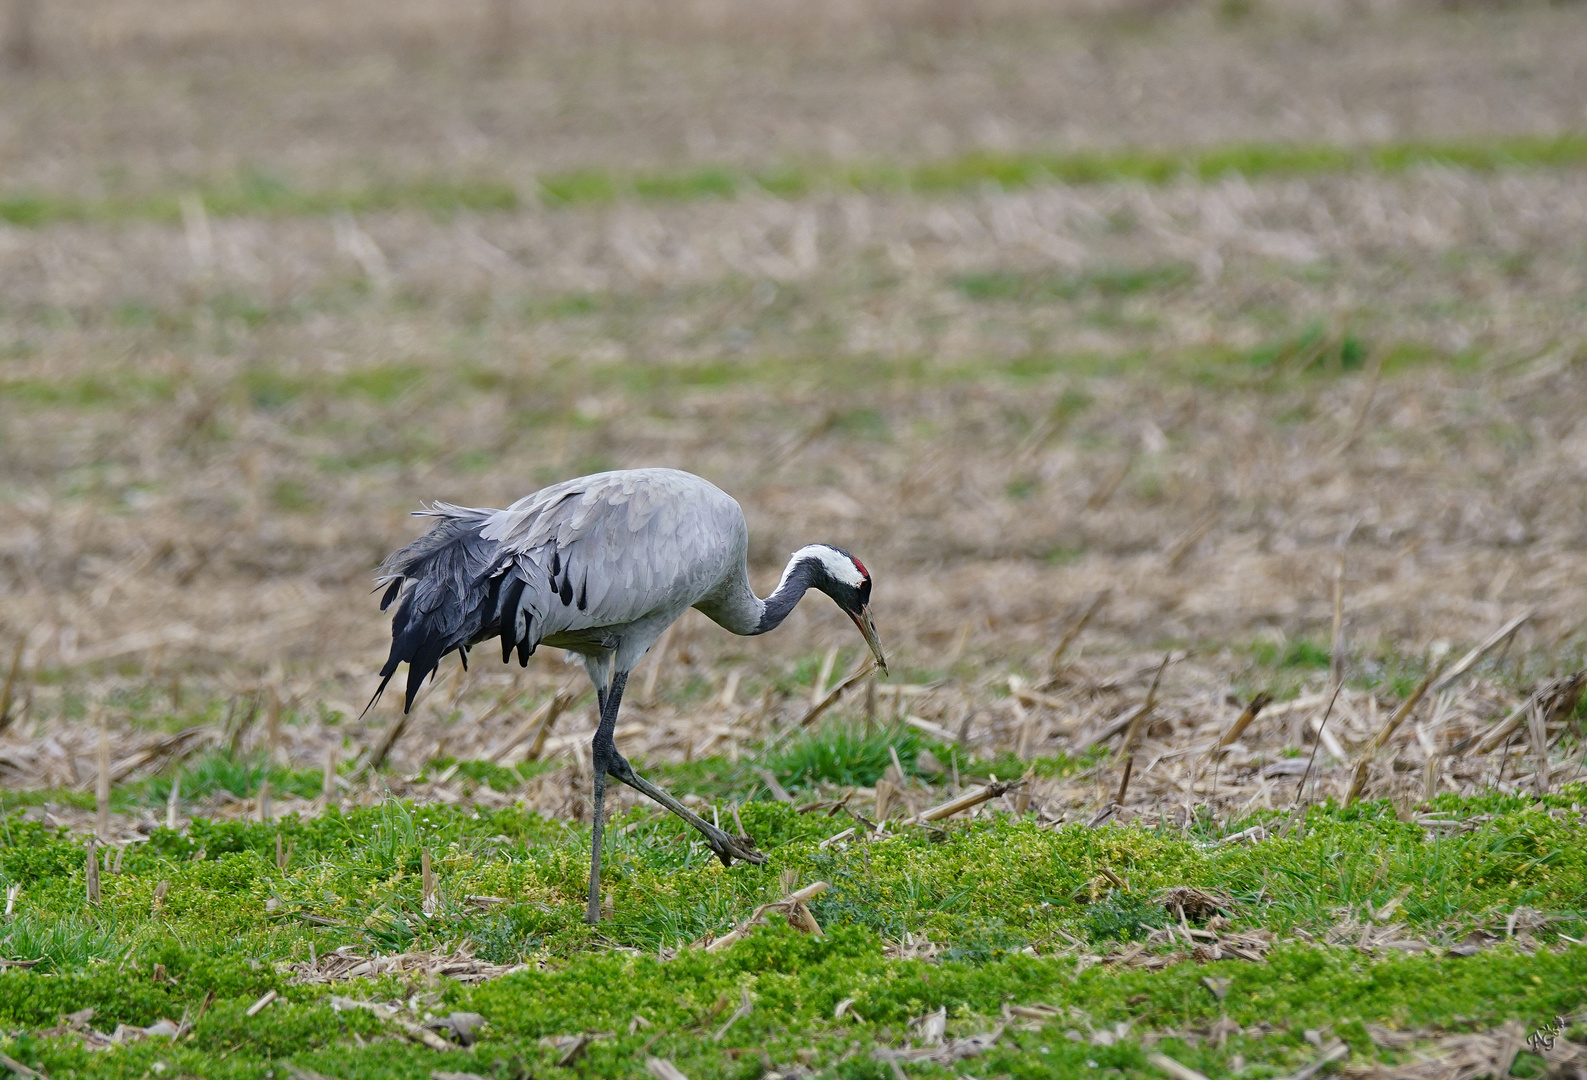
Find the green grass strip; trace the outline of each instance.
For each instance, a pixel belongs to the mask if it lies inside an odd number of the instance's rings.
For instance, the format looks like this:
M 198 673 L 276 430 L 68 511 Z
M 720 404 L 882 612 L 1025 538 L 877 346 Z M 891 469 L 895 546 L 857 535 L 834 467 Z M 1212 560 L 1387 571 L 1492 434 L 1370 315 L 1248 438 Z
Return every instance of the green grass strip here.
M 16 226 L 35 227 L 74 222 L 113 223 L 128 221 L 176 222 L 182 219 L 184 197 L 196 196 L 208 215 L 222 217 L 295 217 L 417 209 L 442 218 L 464 211 L 510 211 L 520 207 L 520 197 L 511 185 L 497 180 L 455 181 L 430 179 L 335 190 L 303 191 L 277 180 L 250 174 L 233 181 L 195 186 L 187 192 L 93 198 L 25 192 L 0 195 L 0 221 Z
M 1458 143 L 1406 142 L 1359 148 L 1325 145 L 1251 143 L 1194 150 L 997 154 L 979 152 L 915 166 L 870 164 L 847 167 L 787 167 L 747 174 L 713 167 L 689 172 L 620 175 L 592 170 L 543 177 L 540 183 L 544 199 L 553 204 L 572 205 L 628 198 L 663 201 L 735 196 L 756 189 L 788 199 L 824 189 L 847 188 L 868 192 L 913 192 L 930 194 L 972 190 L 985 186 L 1013 189 L 1056 183 L 1076 185 L 1130 181 L 1158 185 L 1184 178 L 1207 181 L 1232 173 L 1252 178 L 1371 171 L 1393 174 L 1418 166 L 1435 165 L 1485 172 L 1505 168 L 1559 168 L 1587 163 L 1587 134 L 1553 137 L 1518 137 Z
M 1587 133 L 1553 136 L 1522 136 L 1460 142 L 1400 142 L 1357 148 L 1333 145 L 1252 143 L 1188 150 L 1133 150 L 1006 154 L 978 152 L 924 164 L 792 165 L 752 172 L 717 165 L 686 170 L 625 173 L 589 168 L 540 177 L 538 197 L 552 207 L 601 204 L 622 200 L 673 202 L 735 197 L 757 191 L 791 199 L 826 189 L 933 194 L 976 190 L 985 186 L 1013 189 L 1056 183 L 1076 185 L 1121 182 L 1161 185 L 1184 178 L 1207 182 L 1232 173 L 1249 178 L 1318 175 L 1362 170 L 1392 175 L 1419 166 L 1439 166 L 1481 172 L 1509 169 L 1576 167 L 1587 161 Z M 300 190 L 276 178 L 250 173 L 228 182 L 198 185 L 186 192 L 92 198 L 22 191 L 0 194 L 0 222 L 35 228 L 61 222 L 180 221 L 184 193 L 198 197 L 209 215 L 279 217 L 417 209 L 442 218 L 463 211 L 512 211 L 526 199 L 506 181 L 429 179 L 328 190 Z

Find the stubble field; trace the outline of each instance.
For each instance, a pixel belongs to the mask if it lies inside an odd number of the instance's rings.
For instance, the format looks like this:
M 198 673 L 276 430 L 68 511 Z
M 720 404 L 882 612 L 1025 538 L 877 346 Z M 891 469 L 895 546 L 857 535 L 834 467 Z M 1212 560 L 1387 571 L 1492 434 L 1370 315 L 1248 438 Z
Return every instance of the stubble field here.
M 1 1065 L 51 1076 L 744 1076 L 1386 1076 L 1579 1075 L 1587 974 L 1582 743 L 1587 484 L 1587 174 L 1580 13 L 1571 7 L 923 4 L 817 9 L 609 6 L 281 5 L 267 17 L 225 5 L 71 4 L 39 14 L 33 67 L 0 74 L 0 655 Z M 651 778 L 757 839 L 769 865 L 728 868 L 632 791 L 617 798 L 603 926 L 582 925 L 593 704 L 582 672 L 545 649 L 524 668 L 452 660 L 405 721 L 390 698 L 363 714 L 384 649 L 371 568 L 418 531 L 421 499 L 498 506 L 565 476 L 646 464 L 698 471 L 742 502 L 763 592 L 800 544 L 838 542 L 869 565 L 892 679 L 864 675 L 861 640 L 818 595 L 772 636 L 738 640 L 691 612 L 634 675 L 617 743 Z M 990 798 L 942 818 L 928 811 L 977 790 Z

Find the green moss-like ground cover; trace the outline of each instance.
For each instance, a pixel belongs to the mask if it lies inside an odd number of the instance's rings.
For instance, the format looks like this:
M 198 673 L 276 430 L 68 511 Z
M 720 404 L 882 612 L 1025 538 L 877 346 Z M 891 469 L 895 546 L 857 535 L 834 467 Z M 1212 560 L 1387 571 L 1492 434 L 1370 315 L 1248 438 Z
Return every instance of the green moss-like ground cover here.
M 1303 1030 L 1330 1026 L 1360 1054 L 1377 1054 L 1364 1027 L 1489 1027 L 1513 1017 L 1535 1026 L 1587 1004 L 1587 948 L 1572 944 L 1587 922 L 1587 861 L 1576 785 L 1540 803 L 1503 795 L 1438 803 L 1449 816 L 1489 816 L 1461 835 L 1435 837 L 1382 804 L 1312 808 L 1302 828 L 1259 844 L 1212 847 L 1200 829 L 1044 827 L 1007 817 L 823 848 L 818 843 L 853 822 L 754 800 L 739 807 L 746 826 L 770 854 L 767 866 L 723 868 L 673 820 L 636 811 L 614 827 L 606 880 L 615 915 L 597 931 L 581 923 L 588 831 L 513 811 L 481 812 L 398 803 L 269 824 L 196 820 L 186 834 L 160 830 L 127 851 L 119 874 L 102 874 L 100 906 L 86 905 L 82 842 L 11 812 L 0 827 L 0 886 L 19 886 L 14 919 L 0 932 L 0 956 L 37 965 L 0 971 L 0 1027 L 13 1037 L 5 1052 L 56 1077 L 169 1075 L 278 1076 L 282 1060 L 334 1077 L 427 1076 L 433 1068 L 488 1075 L 637 1075 L 640 1050 L 673 1059 L 690 1077 L 759 1076 L 771 1065 L 815 1067 L 832 1076 L 891 1076 L 873 1048 L 908 1044 L 908 1021 L 943 1006 L 952 1037 L 991 1029 L 1005 1004 L 1048 1003 L 1063 1014 L 1038 1030 L 1007 1030 L 995 1049 L 974 1062 L 976 1075 L 1149 1075 L 1140 1033 L 1185 1031 L 1220 1019 L 1273 1025 L 1272 1035 L 1193 1047 L 1170 1037 L 1158 1047 L 1215 1076 L 1240 1054 L 1248 1076 L 1281 1075 L 1316 1055 Z M 489 1023 L 479 1044 L 446 1055 L 396 1037 L 366 1010 L 335 1011 L 327 985 L 293 984 L 277 964 L 308 958 L 311 945 L 320 954 L 350 944 L 362 953 L 465 948 L 493 963 L 529 963 L 530 969 L 475 986 L 384 978 L 334 987 L 352 998 L 418 1001 L 421 1010 L 480 1012 Z M 1221 890 L 1235 899 L 1234 929 L 1264 927 L 1287 939 L 1263 962 L 1180 963 L 1157 972 L 1100 965 L 1078 972 L 1071 938 L 1105 951 L 1165 923 L 1153 893 L 1182 883 Z M 1406 931 L 1438 944 L 1496 926 L 1522 905 L 1551 918 L 1534 953 L 1500 944 L 1473 956 L 1426 954 L 1386 959 L 1305 942 L 1342 918 L 1402 895 Z M 720 953 L 666 950 L 727 930 L 791 881 L 832 883 L 811 907 L 828 934 L 818 939 L 775 925 Z M 157 1038 L 102 1053 L 32 1035 L 66 1013 L 93 1006 L 99 1030 L 197 1015 L 207 997 L 212 1003 L 179 1045 Z M 908 932 L 947 947 L 935 962 L 886 958 L 883 944 Z M 609 1031 L 564 1071 L 542 1037 Z M 435 916 L 421 913 L 421 851 L 431 852 L 443 900 Z M 1124 1022 L 1130 1034 L 1110 1047 L 1072 1039 Z M 754 1009 L 716 1041 L 712 1036 L 747 989 Z M 254 1018 L 246 1008 L 270 989 L 281 997 Z M 911 1075 L 950 1075 L 939 1065 L 914 1063 Z M 1202 979 L 1230 979 L 1221 1001 Z M 151 909 L 157 882 L 169 883 L 163 906 Z M 471 895 L 508 900 L 482 911 Z M 276 868 L 277 837 L 291 860 Z

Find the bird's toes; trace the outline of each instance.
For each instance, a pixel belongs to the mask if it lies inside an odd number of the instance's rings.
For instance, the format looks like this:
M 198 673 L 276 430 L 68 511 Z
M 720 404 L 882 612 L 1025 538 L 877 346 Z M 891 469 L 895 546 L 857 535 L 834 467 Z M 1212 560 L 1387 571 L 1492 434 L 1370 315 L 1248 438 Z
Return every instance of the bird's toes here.
M 710 846 L 721 860 L 724 866 L 731 866 L 733 858 L 755 864 L 763 864 L 766 860 L 766 856 L 757 850 L 752 839 L 746 836 L 735 837 L 724 833 L 711 839 Z
M 747 836 L 738 836 L 730 838 L 734 855 L 743 861 L 755 864 L 765 864 L 766 856 L 757 850 L 753 840 Z

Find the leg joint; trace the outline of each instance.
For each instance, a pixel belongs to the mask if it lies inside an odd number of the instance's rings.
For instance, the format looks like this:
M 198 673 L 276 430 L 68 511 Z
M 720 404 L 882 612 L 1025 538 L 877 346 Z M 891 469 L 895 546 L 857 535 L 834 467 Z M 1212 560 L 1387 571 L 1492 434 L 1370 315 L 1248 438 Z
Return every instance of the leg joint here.
M 598 732 L 592 744 L 592 764 L 595 772 L 599 775 L 608 775 L 626 783 L 633 773 L 628 761 L 617 749 L 609 734 L 604 740 Z

